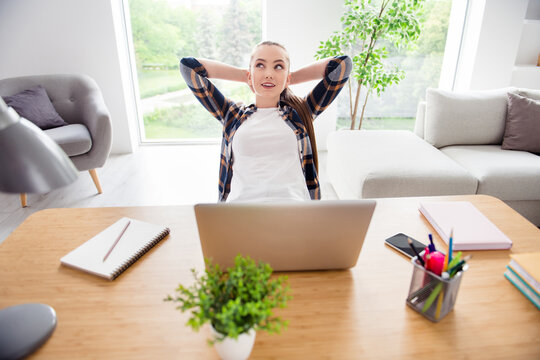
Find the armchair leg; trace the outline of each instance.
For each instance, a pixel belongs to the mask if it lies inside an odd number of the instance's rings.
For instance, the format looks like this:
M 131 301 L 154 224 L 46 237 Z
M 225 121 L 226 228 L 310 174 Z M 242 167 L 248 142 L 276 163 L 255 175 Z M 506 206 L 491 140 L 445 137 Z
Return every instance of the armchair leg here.
M 20 198 L 22 208 L 27 207 L 27 194 L 25 193 L 20 193 Z
M 99 194 L 103 193 L 102 192 L 102 189 L 99 180 L 96 170 L 97 169 L 90 169 L 89 172 L 96 187 Z

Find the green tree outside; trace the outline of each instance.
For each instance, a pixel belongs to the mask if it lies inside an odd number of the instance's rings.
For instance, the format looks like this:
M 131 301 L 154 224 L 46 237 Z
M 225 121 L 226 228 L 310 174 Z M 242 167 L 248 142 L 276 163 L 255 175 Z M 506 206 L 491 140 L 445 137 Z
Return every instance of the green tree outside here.
M 221 126 L 198 103 L 186 86 L 178 71 L 179 58 L 186 56 L 213 58 L 239 66 L 247 66 L 252 47 L 261 40 L 261 0 L 232 0 L 226 5 L 201 6 L 197 1 L 192 1 L 192 7 L 175 6 L 166 0 L 129 0 L 133 38 L 141 102 L 148 101 L 155 97 L 170 94 L 172 107 L 156 108 L 143 115 L 146 139 L 211 138 L 220 138 Z M 401 51 L 388 47 L 390 63 L 402 66 L 406 75 L 399 85 L 390 88 L 380 97 L 372 96 L 367 106 L 364 129 L 412 129 L 418 101 L 423 97 L 427 87 L 437 87 L 446 39 L 451 0 L 427 0 L 422 20 L 423 30 L 416 48 Z M 245 85 L 226 82 L 214 81 L 216 85 L 225 95 L 248 104 L 254 101 L 253 95 Z M 343 128 L 350 122 L 348 111 L 349 104 L 348 92 L 344 91 L 338 99 L 338 128 Z
M 177 6 L 165 0 L 129 0 L 133 39 L 137 69 L 139 89 L 143 111 L 144 130 L 146 139 L 211 138 L 219 138 L 221 134 L 221 125 L 206 110 L 201 107 L 188 89 L 179 72 L 179 61 L 182 57 L 191 56 L 217 59 L 238 66 L 247 66 L 252 46 L 261 40 L 261 0 L 231 0 L 226 6 L 219 2 L 203 5 L 193 0 L 191 7 Z M 226 95 L 236 100 L 250 103 L 255 100 L 246 85 L 214 81 L 217 87 Z M 169 106 L 151 105 L 167 102 Z
M 396 86 L 390 87 L 380 97 L 372 96 L 366 107 L 366 122 L 361 128 L 366 129 L 398 129 L 413 130 L 418 102 L 425 97 L 425 90 L 429 87 L 438 87 L 447 34 L 451 5 L 451 0 L 426 0 L 421 21 L 423 25 L 422 32 L 415 48 L 410 49 L 398 50 L 390 46 L 386 47 L 389 53 L 388 63 L 397 65 L 405 71 L 405 78 Z M 350 123 L 349 110 L 349 93 L 343 92 L 344 94 L 338 98 L 338 118 L 337 125 L 339 129 L 348 127 Z

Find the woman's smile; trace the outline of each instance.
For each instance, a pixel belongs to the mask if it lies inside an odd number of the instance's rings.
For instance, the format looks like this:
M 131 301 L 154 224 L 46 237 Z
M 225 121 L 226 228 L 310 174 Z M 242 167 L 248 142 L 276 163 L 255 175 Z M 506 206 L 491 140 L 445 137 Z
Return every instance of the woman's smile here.
M 275 87 L 275 84 L 274 84 L 270 82 L 266 82 L 262 84 L 261 84 L 264 88 L 271 89 Z

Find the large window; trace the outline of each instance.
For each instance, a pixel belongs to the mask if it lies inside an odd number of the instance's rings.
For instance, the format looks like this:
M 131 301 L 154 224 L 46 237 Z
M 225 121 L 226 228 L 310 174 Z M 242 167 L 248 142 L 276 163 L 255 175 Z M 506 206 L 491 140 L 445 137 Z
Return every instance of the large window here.
M 199 140 L 217 138 L 221 137 L 221 126 L 196 100 L 180 75 L 178 65 L 180 58 L 188 56 L 216 59 L 234 65 L 247 68 L 251 47 L 261 39 L 261 0 L 129 0 L 132 32 L 140 98 L 140 111 L 142 115 L 141 133 L 143 141 Z M 252 93 L 247 86 L 229 82 L 213 81 L 224 94 L 239 101 L 250 103 L 254 101 Z
M 390 87 L 379 97 L 374 94 L 370 95 L 365 112 L 362 129 L 400 129 L 413 130 L 416 111 L 419 100 L 425 98 L 425 90 L 429 87 L 438 87 L 445 46 L 452 0 L 426 0 L 422 17 L 423 30 L 417 44 L 416 48 L 399 51 L 387 45 L 389 54 L 388 62 L 399 66 L 405 73 L 405 78 L 397 85 Z M 349 101 L 348 89 L 344 89 L 339 99 L 339 105 L 337 128 L 350 128 Z

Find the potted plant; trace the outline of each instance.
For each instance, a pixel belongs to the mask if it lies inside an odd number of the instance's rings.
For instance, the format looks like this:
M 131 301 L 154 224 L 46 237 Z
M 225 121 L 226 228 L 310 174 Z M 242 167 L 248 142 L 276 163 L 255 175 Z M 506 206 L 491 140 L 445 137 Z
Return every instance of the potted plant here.
M 186 324 L 197 332 L 205 323 L 211 323 L 214 335 L 209 341 L 209 345 L 214 345 L 222 359 L 245 359 L 249 356 L 255 340 L 255 331 L 264 330 L 270 333 L 280 333 L 281 329 L 286 327 L 288 322 L 273 315 L 272 309 L 277 307 L 284 308 L 290 298 L 286 275 L 271 279 L 272 271 L 271 265 L 261 262 L 257 263 L 251 258 L 238 255 L 235 259 L 234 265 L 225 272 L 217 265 L 212 265 L 211 261 L 205 260 L 206 266 L 204 274 L 200 277 L 195 269 L 191 270 L 195 280 L 194 284 L 187 287 L 180 284 L 176 290 L 176 296 L 169 295 L 163 300 L 179 303 L 178 309 L 183 312 L 191 310 L 191 316 Z
M 342 54 L 349 54 L 352 59 L 354 68 L 349 84 L 351 130 L 355 129 L 356 119 L 360 101 L 363 102 L 358 128 L 361 128 L 365 108 L 370 95 L 374 90 L 379 97 L 389 86 L 399 83 L 404 77 L 404 72 L 396 66 L 390 67 L 382 62 L 389 56 L 385 45 L 392 45 L 399 49 L 412 44 L 418 39 L 421 31 L 420 22 L 420 13 L 425 0 L 345 0 L 346 13 L 341 17 L 343 27 L 341 31 L 334 32 L 328 40 L 321 42 L 315 57 L 319 59 Z M 360 95 L 362 87 L 366 89 L 364 98 L 360 100 Z M 356 93 L 353 100 L 353 79 L 356 84 Z

